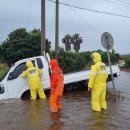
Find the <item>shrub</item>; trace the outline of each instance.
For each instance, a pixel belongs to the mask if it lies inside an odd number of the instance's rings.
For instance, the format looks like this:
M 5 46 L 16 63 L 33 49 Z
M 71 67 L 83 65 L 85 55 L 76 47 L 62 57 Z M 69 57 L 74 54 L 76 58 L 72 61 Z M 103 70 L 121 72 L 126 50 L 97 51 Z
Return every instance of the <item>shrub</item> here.
M 126 60 L 125 63 L 125 67 L 130 68 L 130 58 Z

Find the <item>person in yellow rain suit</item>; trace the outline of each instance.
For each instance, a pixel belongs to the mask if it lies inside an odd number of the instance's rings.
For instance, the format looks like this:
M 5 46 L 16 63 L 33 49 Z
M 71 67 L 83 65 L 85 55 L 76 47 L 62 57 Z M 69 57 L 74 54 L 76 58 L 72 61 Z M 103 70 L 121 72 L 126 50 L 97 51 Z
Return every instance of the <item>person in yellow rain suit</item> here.
M 89 77 L 88 88 L 88 90 L 89 92 L 91 88 L 92 92 L 91 90 L 92 94 L 92 98 L 91 100 L 92 106 L 92 110 L 97 111 L 101 111 L 101 109 L 107 109 L 107 106 L 105 98 L 106 96 L 106 83 L 108 76 L 107 70 L 106 69 L 106 65 L 102 62 L 101 61 L 101 55 L 99 53 L 95 52 L 92 55 L 92 60 L 93 58 L 94 65 L 91 66 L 91 71 Z
M 27 70 L 22 73 L 21 77 L 24 78 L 28 78 L 28 85 L 30 89 L 31 97 L 32 100 L 35 100 L 37 96 L 37 92 L 38 94 L 41 99 L 45 99 L 46 97 L 44 93 L 44 90 L 43 90 L 41 81 L 40 76 L 42 75 L 42 71 L 38 68 L 33 66 L 32 62 L 30 61 L 28 61 L 26 62 Z

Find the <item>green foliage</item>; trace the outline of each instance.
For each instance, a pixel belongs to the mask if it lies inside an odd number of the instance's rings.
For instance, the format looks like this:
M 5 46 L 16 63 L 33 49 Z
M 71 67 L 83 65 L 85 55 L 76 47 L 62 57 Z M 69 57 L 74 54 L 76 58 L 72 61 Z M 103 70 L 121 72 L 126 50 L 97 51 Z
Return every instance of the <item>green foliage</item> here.
M 35 56 L 39 56 L 40 54 L 41 48 L 40 50 L 41 42 L 41 34 L 40 30 L 35 29 L 30 32 L 27 32 L 26 29 L 22 28 L 15 30 L 9 34 L 7 39 L 0 45 L 0 51 L 1 55 L 0 59 L 4 59 L 9 66 L 19 60 L 22 59 Z M 92 60 L 89 56 L 93 53 L 91 52 L 82 52 L 78 53 L 70 52 L 65 52 L 62 48 L 59 53 L 59 57 L 58 60 L 62 69 L 63 69 L 64 73 L 67 73 L 81 70 L 87 68 L 89 68 L 92 64 Z M 65 36 L 69 39 L 63 39 L 63 40 L 65 44 L 67 43 L 72 44 L 77 47 L 75 48 L 74 46 L 76 52 L 78 52 L 80 48 L 80 44 L 83 42 L 82 37 L 79 36 L 79 34 L 75 34 L 72 36 L 69 35 Z M 118 62 L 119 56 L 119 54 L 114 51 L 116 50 L 112 50 L 110 53 L 112 63 L 114 63 Z M 53 58 L 55 57 L 55 51 L 50 51 L 51 46 L 51 42 L 47 39 L 46 40 L 46 45 L 47 47 L 46 52 L 48 52 L 50 53 L 50 57 Z M 102 51 L 103 50 L 99 50 L 97 51 L 101 54 L 103 62 L 108 63 L 107 57 L 107 53 Z M 70 36 L 71 38 L 74 37 L 72 38 L 70 43 Z
M 2 68 L 0 68 L 0 82 L 1 80 L 8 70 L 9 69 L 7 65 L 6 65 Z
M 83 41 L 82 37 L 79 36 L 81 35 L 77 33 L 73 35 L 68 34 L 66 35 L 65 36 L 62 40 L 63 44 L 65 44 L 65 50 L 68 51 L 66 52 L 71 51 L 71 44 L 73 44 L 75 52 L 79 52 L 80 48 L 80 45 Z
M 125 67 L 130 68 L 130 58 L 126 59 L 125 63 Z
M 67 52 L 62 51 L 59 56 L 58 60 L 60 65 L 63 70 L 64 73 L 72 72 L 77 71 L 84 69 L 86 65 L 85 58 L 83 55 L 77 53 Z
M 120 55 L 113 50 L 111 51 L 113 52 L 109 52 L 112 65 L 113 64 L 118 63 L 118 61 L 120 57 Z M 104 63 L 108 64 L 107 52 L 105 52 L 101 50 L 97 50 L 97 52 L 101 54 L 102 60 Z
M 90 59 L 90 55 L 94 52 L 87 51 L 89 52 L 72 53 L 74 52 L 66 52 L 62 49 L 61 48 L 58 59 L 60 66 L 63 70 L 64 73 L 68 73 L 82 70 L 86 68 L 90 68 L 90 67 L 93 63 L 91 57 Z M 103 62 L 106 61 L 105 63 L 109 62 L 108 61 L 107 58 L 107 53 L 100 50 L 98 50 L 98 51 L 101 55 L 103 58 Z M 50 55 L 51 59 L 54 58 L 55 58 L 55 51 L 51 51 Z M 112 58 L 112 63 L 116 63 L 118 60 L 118 56 L 117 58 L 115 54 L 116 59 Z
M 41 41 L 41 37 L 40 30 L 37 30 L 35 29 L 30 32 L 27 32 L 25 28 L 20 28 L 15 30 L 9 34 L 7 39 L 2 43 L 2 48 L 3 56 L 6 62 L 9 66 L 19 60 L 22 59 L 26 58 L 40 55 L 40 54 L 41 48 L 40 50 L 41 43 L 40 45 Z M 51 44 L 46 38 L 46 45 L 47 47 L 46 52 L 50 52 Z
M 80 48 L 80 45 L 83 41 L 82 37 L 79 36 L 81 35 L 77 33 L 73 35 L 72 38 L 72 43 L 74 47 L 75 52 L 79 52 Z
M 0 63 L 4 63 L 3 51 L 2 50 L 2 45 L 0 45 Z
M 68 51 L 66 52 L 71 51 L 71 46 L 72 42 L 71 39 L 72 39 L 71 35 L 68 34 L 66 35 L 65 36 L 62 40 L 63 44 L 65 44 L 65 50 Z

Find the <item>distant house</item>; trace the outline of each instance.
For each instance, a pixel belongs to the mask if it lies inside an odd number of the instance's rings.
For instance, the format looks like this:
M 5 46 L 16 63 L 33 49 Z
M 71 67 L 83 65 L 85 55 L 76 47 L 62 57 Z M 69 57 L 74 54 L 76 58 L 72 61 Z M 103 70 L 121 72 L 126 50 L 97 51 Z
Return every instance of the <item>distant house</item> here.
M 120 59 L 122 60 L 126 60 L 126 59 L 130 58 L 130 54 L 126 55 L 120 55 Z

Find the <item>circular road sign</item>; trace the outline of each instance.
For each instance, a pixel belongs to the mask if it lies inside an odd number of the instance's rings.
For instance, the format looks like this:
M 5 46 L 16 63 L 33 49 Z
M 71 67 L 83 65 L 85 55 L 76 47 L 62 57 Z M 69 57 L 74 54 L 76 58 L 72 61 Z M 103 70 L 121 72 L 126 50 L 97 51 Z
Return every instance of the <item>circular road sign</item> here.
M 114 41 L 112 35 L 110 33 L 106 32 L 104 32 L 101 37 L 101 43 L 103 47 L 107 50 L 111 50 L 112 49 L 114 45 Z

